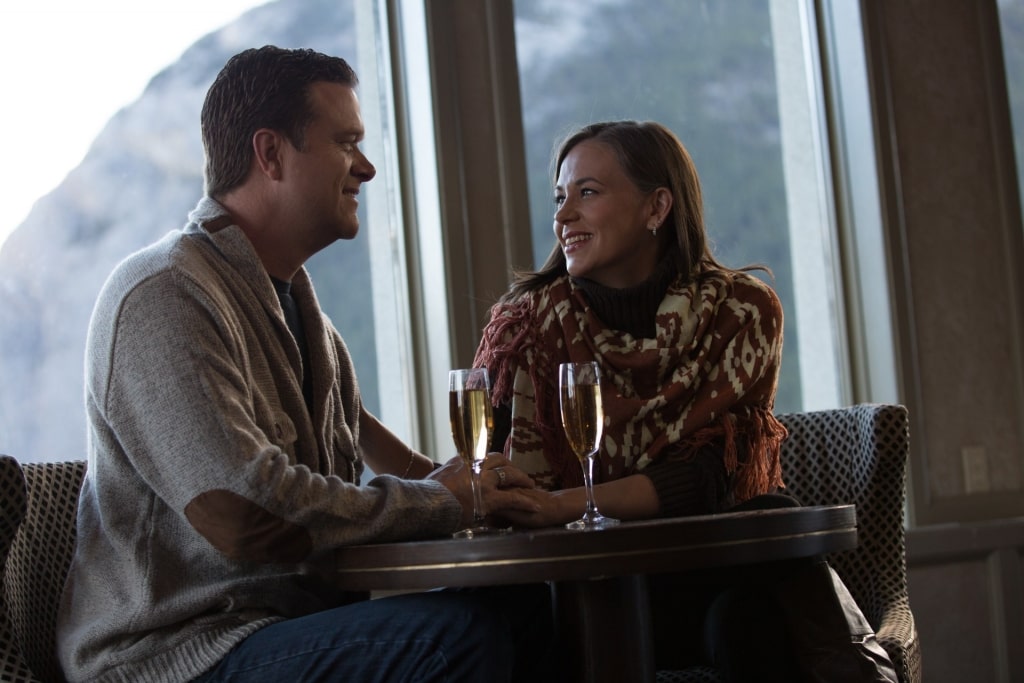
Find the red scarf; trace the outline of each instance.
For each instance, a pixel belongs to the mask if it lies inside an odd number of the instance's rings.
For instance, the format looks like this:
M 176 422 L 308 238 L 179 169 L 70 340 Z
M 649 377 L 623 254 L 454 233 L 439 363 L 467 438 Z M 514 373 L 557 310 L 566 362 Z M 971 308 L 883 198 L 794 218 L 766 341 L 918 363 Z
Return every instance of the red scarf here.
M 779 451 L 786 430 L 772 415 L 782 350 L 783 314 L 777 295 L 761 281 L 744 273 L 705 273 L 689 285 L 679 277 L 670 285 L 656 315 L 656 338 L 642 339 L 607 328 L 590 309 L 583 292 L 564 276 L 512 303 L 494 305 L 473 365 L 487 367 L 493 382 L 493 404 L 512 403 L 512 431 L 504 448 L 514 464 L 533 476 L 539 485 L 551 489 L 582 486 L 582 471 L 563 434 L 558 403 L 557 368 L 560 362 L 597 360 L 601 369 L 605 427 L 595 472 L 595 482 L 614 480 L 639 471 L 662 456 L 690 458 L 704 445 L 721 443 L 727 472 L 731 474 L 737 503 L 782 485 Z

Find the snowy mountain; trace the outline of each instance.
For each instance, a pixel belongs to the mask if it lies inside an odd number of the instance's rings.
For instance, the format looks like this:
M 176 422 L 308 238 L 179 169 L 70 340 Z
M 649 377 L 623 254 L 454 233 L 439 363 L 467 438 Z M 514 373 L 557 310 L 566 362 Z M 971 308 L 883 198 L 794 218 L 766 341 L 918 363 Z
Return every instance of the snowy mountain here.
M 347 58 L 357 70 L 353 6 L 346 0 L 279 0 L 249 11 L 231 24 L 197 41 L 178 61 L 155 76 L 137 101 L 121 110 L 107 124 L 83 160 L 53 192 L 38 201 L 29 215 L 5 243 L 0 257 L 0 450 L 25 460 L 81 459 L 85 453 L 83 385 L 83 354 L 89 316 L 100 287 L 116 263 L 130 253 L 181 227 L 202 191 L 202 155 L 199 114 L 207 87 L 230 56 L 244 49 L 269 44 L 285 47 L 308 47 Z

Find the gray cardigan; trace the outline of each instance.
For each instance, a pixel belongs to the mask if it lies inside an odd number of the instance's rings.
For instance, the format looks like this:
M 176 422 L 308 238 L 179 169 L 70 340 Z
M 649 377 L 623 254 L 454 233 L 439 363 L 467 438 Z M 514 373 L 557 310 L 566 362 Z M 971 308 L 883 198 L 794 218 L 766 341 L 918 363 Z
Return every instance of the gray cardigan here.
M 287 327 L 273 285 L 243 232 L 225 219 L 221 205 L 206 197 L 189 216 L 189 225 L 126 259 L 113 272 L 99 296 L 90 325 L 86 357 L 86 404 L 89 428 L 88 468 L 79 506 L 77 547 L 64 593 L 58 628 L 58 652 L 68 680 L 187 681 L 209 669 L 242 639 L 265 625 L 359 599 L 330 586 L 330 551 L 346 544 L 431 537 L 457 529 L 461 509 L 456 499 L 439 483 L 380 476 L 359 487 L 362 466 L 358 436 L 361 402 L 352 364 L 343 340 L 320 310 L 306 271 L 293 278 L 293 294 L 301 310 L 309 346 L 314 398 L 311 411 L 306 408 L 301 389 L 301 356 Z

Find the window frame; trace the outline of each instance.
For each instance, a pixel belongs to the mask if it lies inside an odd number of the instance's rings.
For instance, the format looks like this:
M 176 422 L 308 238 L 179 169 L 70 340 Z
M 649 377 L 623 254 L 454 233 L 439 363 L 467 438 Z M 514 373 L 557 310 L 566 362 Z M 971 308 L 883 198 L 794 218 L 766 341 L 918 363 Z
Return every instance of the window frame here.
M 909 214 L 903 193 L 909 175 L 900 166 L 901 156 L 922 157 L 922 147 L 907 151 L 909 143 L 932 147 L 945 144 L 934 130 L 900 140 L 897 118 L 913 117 L 919 103 L 892 89 L 886 31 L 900 33 L 908 8 L 864 1 L 851 3 L 831 0 L 765 0 L 797 3 L 819 38 L 805 47 L 817 58 L 826 134 L 819 144 L 832 193 L 825 238 L 832 248 L 834 290 L 838 315 L 834 342 L 844 375 L 838 393 L 843 404 L 866 402 L 902 403 L 910 409 L 918 438 L 912 440 L 909 485 L 910 524 L 997 517 L 1021 510 L 1019 494 L 993 491 L 982 498 L 961 495 L 937 499 L 929 493 L 929 479 L 941 473 L 944 487 L 958 486 L 957 463 L 929 462 L 946 456 L 928 451 L 927 444 L 952 434 L 949 425 L 927 420 L 946 395 L 928 395 L 922 375 L 921 335 L 942 334 L 941 325 L 920 316 L 936 304 L 913 300 L 909 284 L 922 266 L 925 274 L 958 255 L 915 251 L 907 236 L 952 211 L 949 198 L 928 196 L 940 214 Z M 486 315 L 486 306 L 506 288 L 509 272 L 494 265 L 530 263 L 529 230 L 515 230 L 526 221 L 520 207 L 527 207 L 512 0 L 407 0 L 423 7 L 428 43 L 438 182 L 450 345 L 452 363 L 469 363 Z M 989 99 L 977 106 L 994 141 L 1009 139 L 1005 94 L 1000 95 L 998 20 L 995 0 L 985 0 L 974 7 L 976 26 L 959 26 L 956 4 L 936 9 L 965 49 L 982 54 L 982 64 L 969 74 L 985 82 Z M 1012 160 L 987 158 L 985 150 L 961 149 L 961 156 L 996 177 L 992 187 L 980 188 L 974 204 L 987 212 L 993 202 L 1003 207 L 994 237 L 1009 244 L 1008 258 L 1020 263 L 1019 198 L 1006 192 L 1016 179 Z M 900 69 L 931 74 L 923 58 L 905 50 L 898 56 Z M 1008 322 L 1014 341 L 1024 335 L 1019 318 Z M 999 422 L 973 412 L 971 417 L 979 426 Z M 914 35 L 931 49 L 932 35 Z M 1018 396 L 1024 383 L 1013 377 Z M 481 262 L 478 253 L 494 253 Z M 1012 155 L 1010 144 L 999 152 Z M 471 177 L 474 192 L 466 192 Z
M 396 25 L 413 23 L 426 32 L 426 58 L 429 86 L 429 124 L 419 127 L 418 136 L 433 132 L 435 182 L 406 197 L 417 203 L 421 194 L 437 191 L 440 203 L 415 219 L 410 241 L 419 243 L 420 275 L 417 282 L 421 312 L 432 306 L 434 315 L 420 317 L 428 326 L 443 315 L 447 318 L 448 353 L 423 353 L 431 396 L 423 395 L 424 405 L 446 406 L 443 377 L 448 367 L 470 365 L 491 304 L 508 286 L 512 267 L 531 267 L 533 258 L 530 222 L 514 20 L 514 3 L 509 0 L 391 0 Z M 834 332 L 826 344 L 806 344 L 802 366 L 828 365 L 830 378 L 809 375 L 803 382 L 812 384 L 803 401 L 806 409 L 832 407 L 850 402 L 857 395 L 846 340 L 845 281 L 842 276 L 831 179 L 826 156 L 830 146 L 823 106 L 822 63 L 814 45 L 818 28 L 815 0 L 769 0 L 773 12 L 801 22 L 801 34 L 787 41 L 785 49 L 803 54 L 791 55 L 815 81 L 783 102 L 783 124 L 795 131 L 811 122 L 813 133 L 800 133 L 816 160 L 788 160 L 787 172 L 813 181 L 816 189 L 800 198 L 814 215 L 812 234 L 800 235 L 833 266 L 813 273 L 815 301 L 807 306 L 834 315 Z M 422 51 L 403 53 L 402 72 L 395 72 L 396 90 L 423 79 Z M 434 429 L 420 431 L 421 440 L 443 453 L 449 447 L 443 414 L 428 419 Z M 431 301 L 439 292 L 422 276 L 441 245 L 445 287 L 444 297 Z M 401 96 L 410 109 L 406 116 L 422 116 L 425 108 L 424 86 L 418 85 L 419 97 Z M 423 166 L 422 155 L 409 155 L 405 163 Z M 428 335 L 437 343 L 443 334 Z M 408 32 L 400 42 L 409 43 Z
M 441 462 L 454 453 L 447 421 L 447 371 L 455 367 L 470 367 L 491 305 L 508 286 L 512 266 L 529 266 L 532 261 L 531 236 L 519 227 L 529 222 L 512 4 L 506 0 L 451 2 L 444 0 L 381 0 L 388 3 L 392 29 L 403 52 L 392 74 L 397 99 L 406 106 L 402 114 L 401 159 L 416 183 L 407 183 L 402 194 L 414 211 L 404 224 L 411 254 L 413 318 L 422 325 L 417 335 L 417 398 L 422 417 L 414 444 L 420 444 Z M 425 45 L 419 45 L 411 33 L 425 31 Z

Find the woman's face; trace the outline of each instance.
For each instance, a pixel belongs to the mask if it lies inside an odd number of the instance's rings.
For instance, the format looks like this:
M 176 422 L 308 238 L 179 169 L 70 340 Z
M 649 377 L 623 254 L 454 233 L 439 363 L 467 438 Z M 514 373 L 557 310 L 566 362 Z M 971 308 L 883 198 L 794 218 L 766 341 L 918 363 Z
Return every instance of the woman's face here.
M 650 277 L 659 261 L 659 241 L 650 230 L 667 215 L 668 208 L 662 206 L 668 194 L 667 190 L 644 194 L 624 173 L 613 150 L 606 144 L 587 139 L 571 149 L 560 165 L 554 193 L 556 206 L 553 229 L 565 256 L 569 275 L 589 279 L 607 287 L 622 288 L 636 286 Z

